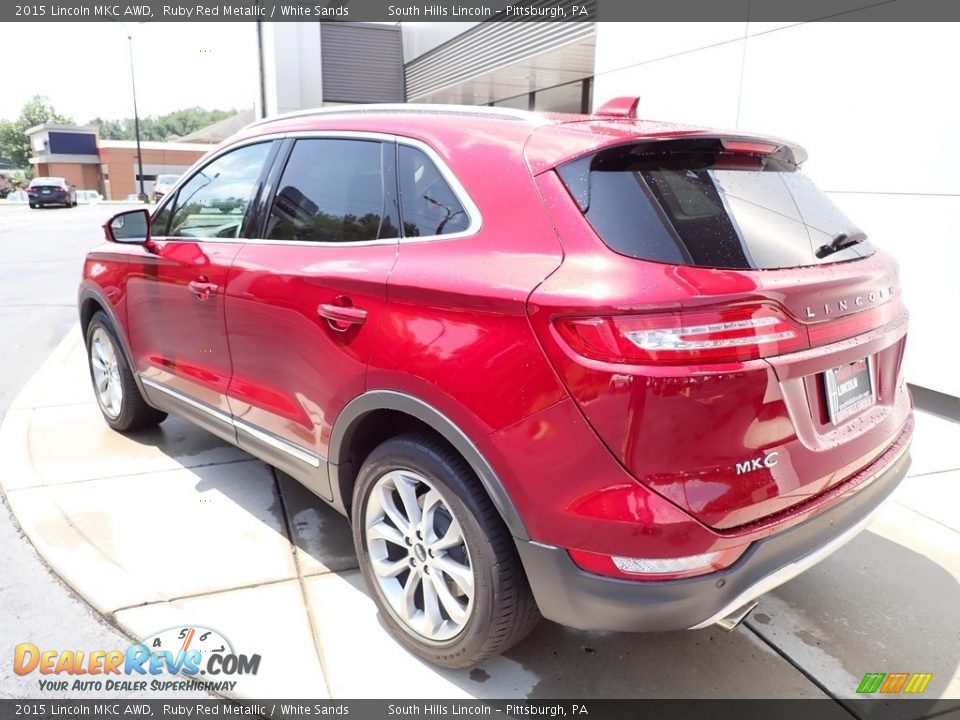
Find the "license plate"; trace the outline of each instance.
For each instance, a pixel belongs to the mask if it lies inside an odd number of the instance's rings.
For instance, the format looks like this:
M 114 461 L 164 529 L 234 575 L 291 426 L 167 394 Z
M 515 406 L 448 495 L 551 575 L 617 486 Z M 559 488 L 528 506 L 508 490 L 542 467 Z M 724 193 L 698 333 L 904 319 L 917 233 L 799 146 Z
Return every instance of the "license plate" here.
M 872 363 L 871 358 L 865 358 L 829 370 L 824 374 L 828 411 L 831 422 L 837 424 L 875 404 L 876 397 L 873 384 Z
M 48 189 L 43 189 L 42 192 L 44 194 L 49 194 L 50 192 L 50 190 Z

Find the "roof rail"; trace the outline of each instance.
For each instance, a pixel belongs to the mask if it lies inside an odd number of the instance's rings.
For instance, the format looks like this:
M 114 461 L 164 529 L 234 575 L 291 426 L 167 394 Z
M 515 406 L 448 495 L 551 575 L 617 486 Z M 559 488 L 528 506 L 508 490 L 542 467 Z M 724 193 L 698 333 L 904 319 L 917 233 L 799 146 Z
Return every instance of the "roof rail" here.
M 242 129 L 244 130 L 284 120 L 308 117 L 344 114 L 406 113 L 424 113 L 475 115 L 502 119 L 546 122 L 542 115 L 533 112 L 508 108 L 482 106 L 447 104 L 387 103 L 378 104 L 361 104 L 299 110 L 261 119 L 247 125 Z

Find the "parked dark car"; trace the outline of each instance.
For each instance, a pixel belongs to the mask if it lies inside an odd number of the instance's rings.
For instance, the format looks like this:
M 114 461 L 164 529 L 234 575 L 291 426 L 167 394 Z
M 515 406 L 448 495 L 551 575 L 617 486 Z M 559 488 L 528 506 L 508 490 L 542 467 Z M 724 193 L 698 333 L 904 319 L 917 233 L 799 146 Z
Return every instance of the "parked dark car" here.
M 77 207 L 76 189 L 62 177 L 37 177 L 32 180 L 27 189 L 29 208 L 37 208 L 55 204 L 67 207 Z
M 379 106 L 306 112 L 252 124 L 198 163 L 156 209 L 122 212 L 105 226 L 109 242 L 87 256 L 78 304 L 96 395 L 106 422 L 121 433 L 159 423 L 171 412 L 185 417 L 297 478 L 351 520 L 359 565 L 386 624 L 405 647 L 438 665 L 461 668 L 503 651 L 524 637 L 540 616 L 585 630 L 658 631 L 735 625 L 754 607 L 756 598 L 813 565 L 860 532 L 908 470 L 913 405 L 900 370 L 908 326 L 895 263 L 798 169 L 807 153 L 790 141 L 637 120 L 635 99 L 618 99 L 589 116 L 535 114 L 494 108 Z

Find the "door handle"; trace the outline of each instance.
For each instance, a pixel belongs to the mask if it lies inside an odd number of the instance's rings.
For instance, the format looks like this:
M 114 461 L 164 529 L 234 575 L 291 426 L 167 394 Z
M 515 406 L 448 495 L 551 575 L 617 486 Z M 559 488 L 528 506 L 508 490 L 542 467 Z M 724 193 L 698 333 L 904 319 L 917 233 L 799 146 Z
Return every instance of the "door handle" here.
M 190 281 L 187 286 L 189 291 L 196 296 L 199 300 L 204 301 L 209 299 L 211 295 L 216 294 L 218 290 L 218 284 L 208 282 L 206 276 L 201 276 L 198 280 Z
M 318 314 L 326 320 L 331 328 L 338 332 L 344 332 L 354 325 L 362 325 L 365 321 L 367 317 L 367 311 L 359 308 L 348 305 L 338 305 L 329 303 L 319 304 L 317 310 Z

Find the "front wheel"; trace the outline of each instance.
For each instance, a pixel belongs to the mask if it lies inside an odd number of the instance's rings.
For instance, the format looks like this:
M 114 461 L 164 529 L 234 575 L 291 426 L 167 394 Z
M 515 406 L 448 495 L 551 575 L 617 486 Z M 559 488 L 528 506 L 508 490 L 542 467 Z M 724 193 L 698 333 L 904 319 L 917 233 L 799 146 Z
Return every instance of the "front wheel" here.
M 103 416 L 110 427 L 120 432 L 127 432 L 159 424 L 168 416 L 164 413 L 148 405 L 141 394 L 127 362 L 109 318 L 102 312 L 96 312 L 87 328 L 86 343 L 90 373 L 95 395 Z
M 470 666 L 504 651 L 525 637 L 540 618 L 510 534 L 468 465 L 456 452 L 430 435 L 408 434 L 385 441 L 368 456 L 359 472 L 353 498 L 353 535 L 360 566 L 378 609 L 392 633 L 407 649 L 433 663 L 450 669 Z

